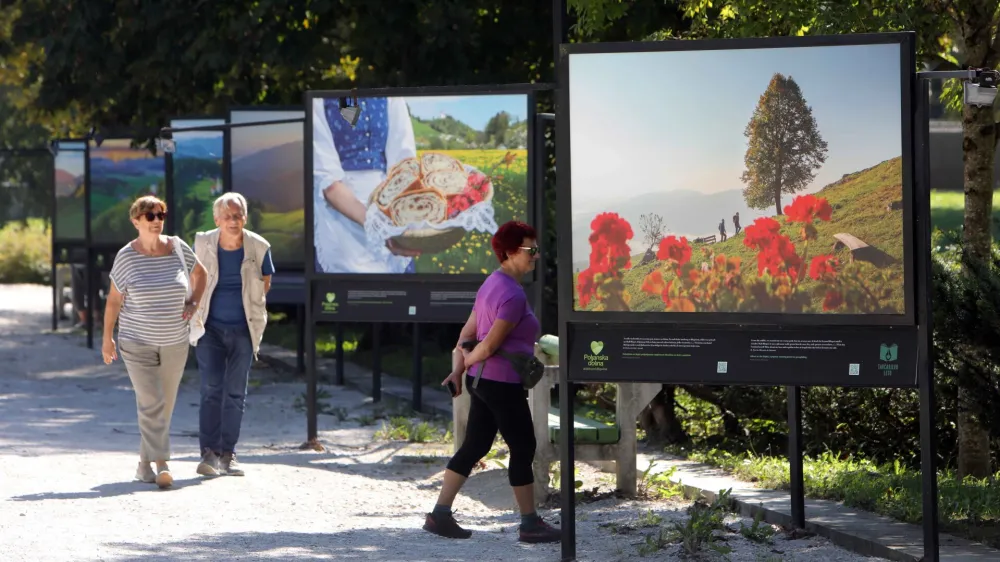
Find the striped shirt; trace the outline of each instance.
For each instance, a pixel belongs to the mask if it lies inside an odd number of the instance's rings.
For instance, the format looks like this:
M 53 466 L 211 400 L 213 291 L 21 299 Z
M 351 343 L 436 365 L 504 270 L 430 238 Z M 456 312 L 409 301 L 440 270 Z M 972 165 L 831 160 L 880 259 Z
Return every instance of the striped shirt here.
M 119 251 L 114 261 L 110 274 L 111 281 L 124 298 L 118 322 L 118 339 L 149 345 L 160 346 L 174 345 L 188 341 L 189 323 L 182 317 L 187 291 L 187 279 L 182 270 L 182 265 L 175 251 L 163 256 L 148 256 L 138 253 L 128 244 Z M 196 256 L 188 244 L 181 240 L 181 247 L 189 275 L 196 263 Z

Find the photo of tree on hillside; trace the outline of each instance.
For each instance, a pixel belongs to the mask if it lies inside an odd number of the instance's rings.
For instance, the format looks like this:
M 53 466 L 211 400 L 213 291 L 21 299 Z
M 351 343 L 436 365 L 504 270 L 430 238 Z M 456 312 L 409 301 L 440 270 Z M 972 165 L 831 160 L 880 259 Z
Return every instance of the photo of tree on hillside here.
M 149 194 L 165 199 L 165 166 L 162 154 L 154 155 L 144 148 L 132 148 L 130 139 L 110 139 L 104 140 L 99 148 L 92 142 L 89 153 L 90 179 L 91 238 L 94 243 L 124 244 L 135 237 L 136 231 L 129 217 L 129 209 L 137 197 Z
M 174 200 L 175 234 L 192 245 L 196 232 L 216 229 L 213 216 L 212 203 L 223 191 L 223 162 L 224 140 L 222 131 L 192 131 L 173 134 L 176 149 L 172 156 L 172 186 L 175 191 Z M 171 128 L 201 127 L 225 124 L 224 120 L 175 120 L 171 122 Z
M 313 100 L 313 175 L 316 264 L 318 273 L 397 273 L 486 274 L 498 267 L 489 242 L 498 225 L 510 220 L 527 220 L 527 96 L 523 94 L 491 95 L 423 96 L 383 98 L 360 98 L 361 119 L 353 129 L 340 115 L 337 98 Z
M 819 47 L 572 55 L 570 62 L 572 246 L 575 310 L 590 311 L 905 314 L 900 56 L 898 44 Z M 699 88 L 704 68 L 726 68 L 734 88 Z M 617 102 L 613 125 L 604 118 L 609 98 Z
M 86 237 L 85 222 L 85 182 L 86 146 L 84 142 L 74 143 L 65 142 L 60 144 L 60 149 L 54 158 L 55 190 L 55 206 L 54 237 L 58 240 L 82 240 Z
M 273 259 L 278 264 L 304 264 L 305 248 L 304 200 L 303 195 L 304 169 L 303 128 L 301 123 L 278 123 L 280 124 L 239 127 L 230 130 L 232 191 L 241 193 L 247 200 L 249 208 L 247 227 L 270 241 Z M 241 123 L 303 119 L 304 111 L 255 110 L 230 111 L 230 123 Z

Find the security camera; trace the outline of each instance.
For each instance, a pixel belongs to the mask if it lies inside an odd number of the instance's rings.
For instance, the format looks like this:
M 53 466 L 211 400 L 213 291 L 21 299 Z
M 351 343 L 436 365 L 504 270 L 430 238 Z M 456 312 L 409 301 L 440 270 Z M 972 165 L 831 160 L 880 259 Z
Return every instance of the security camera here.
M 176 142 L 172 139 L 156 138 L 156 145 L 158 150 L 164 153 L 172 154 L 176 152 Z
M 975 78 L 964 83 L 964 104 L 981 107 L 993 105 L 998 91 L 997 87 L 1000 82 L 1000 72 L 989 69 L 984 69 L 977 72 Z

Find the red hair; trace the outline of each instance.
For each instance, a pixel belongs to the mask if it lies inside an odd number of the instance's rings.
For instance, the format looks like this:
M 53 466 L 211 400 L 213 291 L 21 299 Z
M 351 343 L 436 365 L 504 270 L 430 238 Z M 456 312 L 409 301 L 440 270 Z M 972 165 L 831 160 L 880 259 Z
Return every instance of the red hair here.
M 512 254 L 516 253 L 524 243 L 524 239 L 537 239 L 537 235 L 535 229 L 531 226 L 525 223 L 517 221 L 509 221 L 500 226 L 493 236 L 491 242 L 492 249 L 501 264 Z

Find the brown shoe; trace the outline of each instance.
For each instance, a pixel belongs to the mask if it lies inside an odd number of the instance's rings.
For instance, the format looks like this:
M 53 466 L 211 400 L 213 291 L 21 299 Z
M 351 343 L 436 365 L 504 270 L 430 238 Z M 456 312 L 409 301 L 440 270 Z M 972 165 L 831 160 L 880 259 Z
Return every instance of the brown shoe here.
M 171 474 L 168 468 L 164 467 L 163 469 L 158 469 L 155 480 L 157 485 L 162 489 L 168 488 L 173 484 L 173 479 Z
M 220 473 L 223 474 L 233 476 L 244 476 L 244 472 L 239 462 L 237 461 L 235 453 L 229 452 L 223 452 L 220 463 L 221 467 Z
M 446 538 L 463 539 L 467 539 L 471 537 L 472 531 L 460 527 L 455 520 L 452 514 L 442 515 L 436 515 L 433 513 L 427 513 L 423 527 L 424 530 Z
M 221 465 L 219 457 L 211 449 L 206 449 L 203 455 L 202 460 L 199 464 L 196 469 L 197 474 L 209 477 L 216 477 L 221 475 Z
M 536 523 L 527 528 L 522 526 L 519 530 L 519 541 L 529 543 L 552 543 L 561 541 L 561 529 L 552 526 L 539 518 Z

